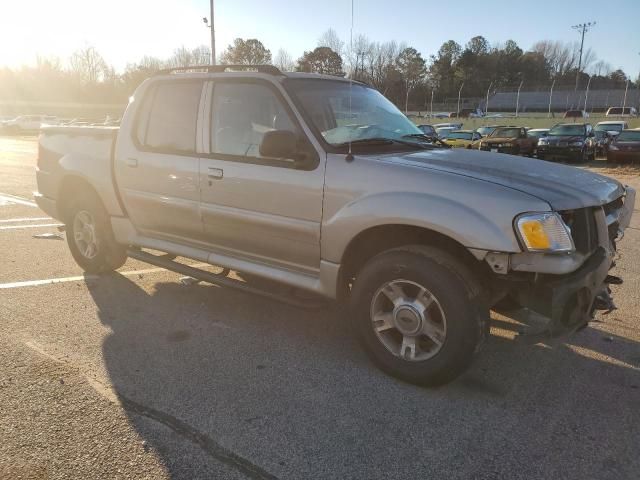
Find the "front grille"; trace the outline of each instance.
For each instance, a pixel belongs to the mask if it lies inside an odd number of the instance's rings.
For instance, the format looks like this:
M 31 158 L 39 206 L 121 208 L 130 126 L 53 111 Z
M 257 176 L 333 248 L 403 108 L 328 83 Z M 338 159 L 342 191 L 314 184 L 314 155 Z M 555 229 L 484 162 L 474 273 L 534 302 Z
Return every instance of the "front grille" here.
M 595 222 L 594 211 L 592 208 L 584 208 L 568 211 L 560 212 L 562 218 L 570 229 L 571 235 L 577 252 L 588 255 L 595 251 L 598 246 L 597 227 Z
M 609 238 L 615 246 L 615 240 L 618 236 L 620 215 L 622 214 L 622 210 L 624 206 L 624 196 L 622 196 L 617 199 L 603 206 L 604 213 L 605 213 L 608 230 Z

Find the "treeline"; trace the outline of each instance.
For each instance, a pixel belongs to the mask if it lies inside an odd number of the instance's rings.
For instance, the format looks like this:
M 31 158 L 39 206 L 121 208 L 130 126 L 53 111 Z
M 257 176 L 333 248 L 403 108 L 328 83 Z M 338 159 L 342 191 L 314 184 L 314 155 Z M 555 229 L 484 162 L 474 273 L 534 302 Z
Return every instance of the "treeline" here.
M 402 108 L 425 108 L 432 92 L 437 102 L 456 97 L 460 91 L 463 98 L 482 98 L 489 91 L 515 89 L 522 81 L 524 90 L 548 88 L 554 80 L 557 88 L 575 86 L 579 60 L 579 44 L 548 41 L 540 41 L 525 52 L 514 40 L 492 45 L 482 36 L 473 37 L 463 46 L 452 40 L 443 43 L 435 53 L 426 57 L 416 48 L 397 42 L 375 42 L 362 35 L 355 36 L 352 46 L 347 44 L 330 28 L 319 38 L 317 46 L 295 59 L 283 48 L 274 54 L 258 39 L 237 39 L 222 52 L 217 61 L 228 64 L 272 64 L 284 71 L 302 71 L 349 77 L 371 84 Z M 193 49 L 179 48 L 167 59 L 148 56 L 126 66 L 123 72 L 116 72 L 93 46 L 78 50 L 64 64 L 58 59 L 38 59 L 36 66 L 17 69 L 0 68 L 0 100 L 42 101 L 100 103 L 125 103 L 128 97 L 143 80 L 161 68 L 210 64 L 210 49 L 204 45 Z M 597 59 L 593 50 L 585 49 L 577 82 L 584 89 L 590 76 L 592 89 L 624 88 L 628 77 L 622 70 L 614 70 L 607 62 Z

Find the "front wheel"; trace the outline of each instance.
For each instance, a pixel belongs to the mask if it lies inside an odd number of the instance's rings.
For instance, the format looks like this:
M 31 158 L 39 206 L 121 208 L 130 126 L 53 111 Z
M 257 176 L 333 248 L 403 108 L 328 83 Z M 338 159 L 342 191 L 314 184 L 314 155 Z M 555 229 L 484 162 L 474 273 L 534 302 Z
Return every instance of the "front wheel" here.
M 469 270 L 446 252 L 431 247 L 414 246 L 386 251 L 371 259 L 357 275 L 352 292 L 352 320 L 361 343 L 370 357 L 383 371 L 411 383 L 434 386 L 449 382 L 466 370 L 479 346 L 488 333 L 488 308 L 482 300 L 482 291 Z
M 87 273 L 98 273 L 116 270 L 124 264 L 127 258 L 125 246 L 117 244 L 112 231 L 107 212 L 96 194 L 87 191 L 77 196 L 69 206 L 66 224 L 67 242 L 75 261 Z

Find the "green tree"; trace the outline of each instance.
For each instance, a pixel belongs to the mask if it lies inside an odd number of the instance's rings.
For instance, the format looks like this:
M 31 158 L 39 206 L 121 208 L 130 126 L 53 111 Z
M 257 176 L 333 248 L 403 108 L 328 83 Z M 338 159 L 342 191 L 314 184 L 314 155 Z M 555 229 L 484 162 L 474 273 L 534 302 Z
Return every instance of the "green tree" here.
M 257 39 L 249 39 L 245 40 L 237 37 L 234 41 L 221 56 L 221 63 L 224 64 L 252 65 L 271 64 L 272 60 L 271 52 Z
M 426 67 L 426 63 L 419 52 L 415 48 L 409 47 L 403 50 L 399 55 L 397 61 L 397 68 L 402 76 L 405 86 L 405 113 L 408 109 L 408 103 L 410 91 L 423 81 L 427 71 Z
M 313 51 L 307 52 L 305 51 L 303 56 L 298 60 L 297 71 L 311 73 L 318 73 L 343 77 L 345 74 L 343 70 L 343 64 L 342 59 L 338 53 L 328 47 L 316 47 Z
M 489 42 L 482 36 L 475 36 L 468 42 L 465 49 L 471 51 L 475 56 L 485 55 L 489 53 L 490 47 Z

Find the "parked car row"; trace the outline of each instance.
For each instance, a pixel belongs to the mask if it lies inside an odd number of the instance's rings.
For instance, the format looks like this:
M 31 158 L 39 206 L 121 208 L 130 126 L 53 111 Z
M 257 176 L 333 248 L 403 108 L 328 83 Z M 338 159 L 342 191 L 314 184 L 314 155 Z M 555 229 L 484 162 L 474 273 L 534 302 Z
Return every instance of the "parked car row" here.
M 104 119 L 86 118 L 62 118 L 49 115 L 34 114 L 32 115 L 22 115 L 14 118 L 8 117 L 4 117 L 0 122 L 0 133 L 9 135 L 30 134 L 36 133 L 44 126 L 113 126 L 119 124 L 119 119 L 113 119 L 108 116 Z
M 546 160 L 561 160 L 579 163 L 594 160 L 598 156 L 604 156 L 611 161 L 640 159 L 635 150 L 640 148 L 640 143 L 636 144 L 640 130 L 630 130 L 627 122 L 623 120 L 598 122 L 594 127 L 588 123 L 561 123 L 549 128 L 540 128 L 532 129 L 525 127 L 492 125 L 480 127 L 475 130 L 462 130 L 462 123 L 447 123 L 431 125 L 424 124 L 418 126 L 427 136 L 438 139 L 453 148 L 463 148 L 517 155 L 524 155 Z M 621 140 L 617 140 L 621 133 L 625 133 Z

